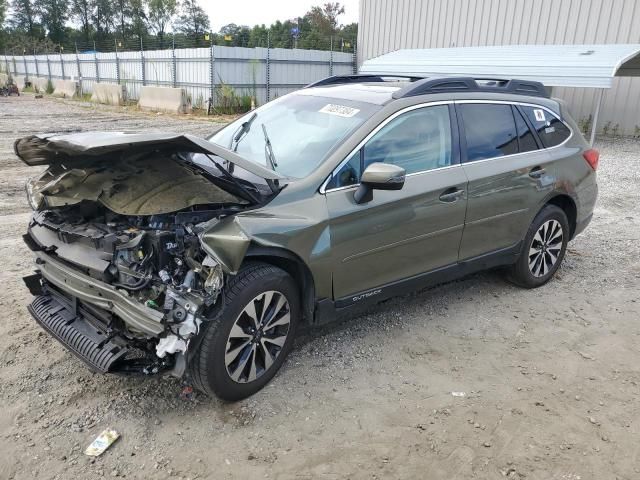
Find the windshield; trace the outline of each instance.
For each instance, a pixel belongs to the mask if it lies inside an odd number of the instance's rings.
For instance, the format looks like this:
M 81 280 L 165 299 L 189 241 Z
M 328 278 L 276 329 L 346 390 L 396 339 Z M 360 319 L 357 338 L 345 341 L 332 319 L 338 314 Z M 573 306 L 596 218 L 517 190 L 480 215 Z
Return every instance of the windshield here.
M 380 107 L 372 104 L 332 98 L 292 94 L 273 101 L 245 115 L 213 135 L 209 140 L 223 147 L 234 149 L 240 156 L 271 169 L 270 153 L 275 161 L 272 168 L 287 177 L 300 178 L 306 177 L 326 158 L 328 154 Z M 267 146 L 263 125 L 268 131 L 268 138 L 271 145 Z

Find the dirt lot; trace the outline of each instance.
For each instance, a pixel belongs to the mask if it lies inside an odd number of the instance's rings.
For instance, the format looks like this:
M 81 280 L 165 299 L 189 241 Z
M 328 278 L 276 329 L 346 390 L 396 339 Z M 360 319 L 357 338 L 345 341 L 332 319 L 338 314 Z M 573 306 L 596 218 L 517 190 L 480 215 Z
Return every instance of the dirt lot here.
M 36 172 L 22 165 L 11 152 L 14 139 L 31 133 L 75 129 L 168 129 L 205 135 L 219 126 L 203 119 L 142 114 L 27 97 L 0 99 L 0 263 L 0 305 L 4 312 L 0 328 L 0 479 L 171 478 L 324 478 L 533 479 L 537 480 L 640 479 L 640 141 L 602 139 L 599 178 L 601 196 L 592 226 L 572 243 L 558 278 L 540 289 L 525 292 L 507 283 L 495 271 L 392 300 L 351 321 L 304 334 L 280 374 L 258 395 L 236 404 L 224 404 L 197 394 L 182 399 L 182 384 L 175 379 L 141 380 L 92 375 L 80 362 L 40 330 L 25 310 L 29 299 L 20 277 L 33 270 L 31 256 L 20 240 L 30 213 L 23 194 L 23 180 Z M 81 452 L 107 426 L 119 430 L 123 437 L 95 462 Z

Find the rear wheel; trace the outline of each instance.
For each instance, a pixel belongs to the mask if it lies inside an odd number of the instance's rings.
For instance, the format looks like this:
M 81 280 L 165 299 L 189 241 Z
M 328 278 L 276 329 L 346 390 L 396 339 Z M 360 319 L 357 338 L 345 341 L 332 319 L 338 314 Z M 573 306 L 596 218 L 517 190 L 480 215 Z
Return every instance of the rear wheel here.
M 223 311 L 208 326 L 198 350 L 190 365 L 190 370 L 196 387 L 208 394 L 213 394 L 225 400 L 234 401 L 250 396 L 259 390 L 271 380 L 283 363 L 292 346 L 300 312 L 299 294 L 293 279 L 283 270 L 267 264 L 252 264 L 238 273 L 226 286 Z
M 570 232 L 567 217 L 563 210 L 553 205 L 547 205 L 537 215 L 531 225 L 524 240 L 522 250 L 517 262 L 510 269 L 509 278 L 513 283 L 526 288 L 533 288 L 543 285 L 551 279 L 560 266 L 565 254 Z

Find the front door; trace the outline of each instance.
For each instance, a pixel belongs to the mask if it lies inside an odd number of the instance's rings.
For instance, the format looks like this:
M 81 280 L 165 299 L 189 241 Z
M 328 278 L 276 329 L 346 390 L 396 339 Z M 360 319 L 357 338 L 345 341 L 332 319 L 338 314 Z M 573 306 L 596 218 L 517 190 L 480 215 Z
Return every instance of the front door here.
M 416 108 L 392 117 L 380 126 L 360 148 L 352 154 L 343 166 L 336 171 L 327 187 L 326 196 L 330 220 L 331 243 L 334 260 L 333 282 L 335 299 L 374 295 L 383 286 L 457 262 L 459 248 L 465 217 L 467 180 L 463 169 L 457 161 L 458 155 L 452 139 L 452 128 L 448 104 Z M 373 191 L 373 201 L 357 205 L 353 196 L 362 171 L 370 164 L 376 162 L 392 163 L 405 168 L 407 175 L 403 189 L 398 191 Z

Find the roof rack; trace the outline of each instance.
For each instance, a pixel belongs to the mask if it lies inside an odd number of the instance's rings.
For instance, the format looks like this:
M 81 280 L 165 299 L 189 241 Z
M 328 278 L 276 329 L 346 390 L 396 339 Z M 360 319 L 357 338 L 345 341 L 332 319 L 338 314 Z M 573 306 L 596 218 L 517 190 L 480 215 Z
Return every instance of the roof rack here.
M 392 97 L 396 99 L 428 94 L 432 94 L 448 92 L 483 92 L 506 93 L 544 97 L 548 98 L 549 96 L 541 82 L 512 79 L 480 78 L 462 77 L 442 77 L 440 78 L 426 78 L 415 81 L 409 85 L 393 93 Z
M 341 75 L 331 76 L 307 85 L 305 88 L 354 83 L 370 83 L 385 82 L 389 79 L 406 80 L 413 82 L 424 79 L 424 77 L 420 77 L 408 75 L 403 75 L 393 74 L 387 75 L 365 74 L 354 74 L 352 75 Z

